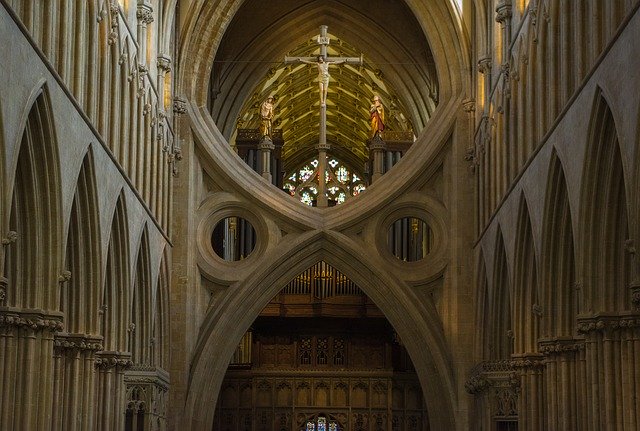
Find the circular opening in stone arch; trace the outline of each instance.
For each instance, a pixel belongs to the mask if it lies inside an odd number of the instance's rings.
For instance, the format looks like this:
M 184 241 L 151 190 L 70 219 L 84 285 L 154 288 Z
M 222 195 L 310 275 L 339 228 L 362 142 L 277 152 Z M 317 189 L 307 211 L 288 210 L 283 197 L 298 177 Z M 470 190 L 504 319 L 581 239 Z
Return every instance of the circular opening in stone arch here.
M 405 217 L 397 220 L 390 225 L 387 230 L 387 246 L 390 253 L 400 260 L 407 262 L 413 262 L 421 260 L 431 253 L 433 245 L 433 233 L 429 225 L 422 219 L 415 217 Z
M 235 216 L 230 216 L 219 221 L 214 228 L 211 238 L 212 248 L 219 257 L 226 261 L 239 261 L 248 257 L 254 249 L 256 244 L 256 233 L 254 228 L 250 222 L 243 218 Z

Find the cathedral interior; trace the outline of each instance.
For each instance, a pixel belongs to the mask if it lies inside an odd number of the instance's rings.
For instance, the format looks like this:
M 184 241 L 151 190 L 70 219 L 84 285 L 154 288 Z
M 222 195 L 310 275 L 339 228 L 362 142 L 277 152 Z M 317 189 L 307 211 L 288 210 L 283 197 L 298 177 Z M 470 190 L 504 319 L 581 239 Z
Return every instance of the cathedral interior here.
M 640 0 L 0 0 L 0 430 L 412 431 L 640 430 L 640 79 Z

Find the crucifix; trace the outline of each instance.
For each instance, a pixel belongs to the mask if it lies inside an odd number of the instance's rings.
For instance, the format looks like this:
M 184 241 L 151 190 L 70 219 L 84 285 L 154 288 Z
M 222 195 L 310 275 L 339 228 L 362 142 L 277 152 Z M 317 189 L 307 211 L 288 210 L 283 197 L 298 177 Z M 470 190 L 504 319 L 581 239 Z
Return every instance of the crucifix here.
M 320 54 L 315 57 L 289 57 L 285 56 L 285 64 L 303 63 L 306 64 L 315 64 L 318 69 L 318 74 L 320 97 L 320 118 L 319 141 L 317 146 L 318 154 L 318 190 L 317 207 L 324 207 L 328 206 L 326 191 L 326 182 L 325 175 L 327 162 L 326 158 L 326 154 L 330 146 L 326 141 L 326 105 L 330 75 L 329 74 L 329 66 L 332 64 L 354 64 L 363 65 L 363 57 L 329 57 L 327 54 L 327 48 L 330 42 L 330 39 L 327 34 L 327 26 L 323 24 L 320 28 L 320 34 L 317 38 L 317 42 L 320 47 Z

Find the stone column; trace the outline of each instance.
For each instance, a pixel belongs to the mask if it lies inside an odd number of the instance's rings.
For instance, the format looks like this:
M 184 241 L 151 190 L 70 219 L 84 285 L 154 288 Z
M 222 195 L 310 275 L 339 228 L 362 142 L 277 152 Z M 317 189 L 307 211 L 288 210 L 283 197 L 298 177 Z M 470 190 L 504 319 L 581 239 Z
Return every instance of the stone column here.
M 387 145 L 377 133 L 370 141 L 369 148 L 373 155 L 373 170 L 371 179 L 371 183 L 376 181 L 384 174 L 384 170 L 385 156 L 387 149 Z
M 261 174 L 263 178 L 267 179 L 270 183 L 272 182 L 271 161 L 271 151 L 275 149 L 275 146 L 272 141 L 269 137 L 265 136 L 260 140 L 258 147 L 260 151 L 261 155 Z
M 120 429 L 124 429 L 126 402 L 126 390 L 124 382 L 124 373 L 132 364 L 130 352 L 106 351 L 101 351 L 96 353 L 97 380 L 96 389 L 97 398 L 96 417 L 96 425 L 94 429 L 102 431 L 108 431 Z
M 153 22 L 153 10 L 150 4 L 144 3 L 139 3 L 137 6 L 136 16 L 138 25 L 137 29 L 137 40 L 139 48 L 138 53 L 138 63 L 147 66 L 147 25 Z
M 95 425 L 95 353 L 103 349 L 102 343 L 103 337 L 98 335 L 57 333 L 54 339 L 54 395 L 57 401 L 52 420 L 52 429 L 68 431 L 94 429 Z
M 162 111 L 167 111 L 167 109 L 165 97 L 166 75 L 171 72 L 171 59 L 167 56 L 161 55 L 157 57 L 158 74 L 157 77 L 157 85 L 158 97 L 160 101 L 160 106 L 162 107 Z
M 318 188 L 317 207 L 328 207 L 328 201 L 326 191 L 326 179 L 327 157 L 327 152 L 330 148 L 330 145 L 325 143 L 326 144 L 319 144 L 315 147 L 318 151 Z
M 62 312 L 31 309 L 21 309 L 10 307 L 0 307 L 0 370 L 0 429 L 47 430 L 51 428 L 51 421 L 53 401 L 53 334 L 62 329 Z

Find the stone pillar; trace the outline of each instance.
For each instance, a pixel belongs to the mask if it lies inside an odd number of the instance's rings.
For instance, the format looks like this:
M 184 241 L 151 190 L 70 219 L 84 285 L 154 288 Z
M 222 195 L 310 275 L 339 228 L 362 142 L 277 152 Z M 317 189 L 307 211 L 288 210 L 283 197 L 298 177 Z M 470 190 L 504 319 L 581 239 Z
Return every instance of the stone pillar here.
M 583 412 L 587 411 L 586 392 L 580 370 L 585 347 L 584 340 L 571 337 L 559 337 L 552 339 L 544 339 L 539 342 L 540 350 L 545 357 L 544 363 L 545 407 L 545 422 L 541 424 L 542 429 L 586 429 L 586 422 L 582 421 Z
M 328 201 L 326 191 L 326 179 L 327 157 L 327 152 L 330 148 L 330 145 L 325 143 L 326 144 L 319 144 L 315 147 L 318 151 L 318 188 L 317 207 L 328 207 Z
M 167 104 L 169 101 L 165 100 L 166 75 L 171 72 L 171 59 L 167 56 L 161 55 L 157 57 L 158 74 L 157 77 L 157 85 L 158 97 L 160 101 L 160 106 L 162 107 L 162 111 L 167 111 Z
M 261 174 L 263 178 L 267 179 L 270 183 L 272 182 L 271 161 L 271 151 L 275 149 L 275 146 L 270 138 L 266 136 L 264 136 L 259 143 L 258 147 L 260 151 L 261 155 Z
M 95 429 L 95 352 L 103 349 L 102 343 L 103 337 L 98 335 L 58 333 L 54 339 L 54 395 L 57 407 L 53 412 L 52 429 L 68 431 Z
M 153 10 L 150 4 L 144 3 L 139 3 L 137 6 L 136 16 L 138 25 L 137 28 L 137 40 L 139 48 L 138 51 L 138 64 L 147 66 L 147 25 L 153 22 Z
M 373 166 L 371 179 L 371 183 L 375 182 L 383 175 L 385 171 L 384 167 L 385 161 L 385 156 L 387 149 L 387 145 L 377 133 L 370 141 L 369 149 L 372 153 L 373 157 Z
M 520 379 L 519 408 L 518 407 L 519 419 L 519 429 L 526 430 L 536 431 L 544 428 L 543 423 L 544 408 L 543 403 L 543 368 L 544 370 L 543 355 L 536 353 L 526 353 L 519 355 L 513 355 L 513 365 L 518 371 Z
M 10 307 L 0 307 L 0 370 L 0 429 L 47 430 L 51 428 L 51 421 L 53 401 L 53 334 L 62 329 L 62 313 L 55 311 L 48 311 L 32 309 L 21 309 Z
M 108 351 L 100 351 L 96 353 L 97 380 L 96 385 L 97 402 L 96 413 L 96 425 L 94 429 L 102 431 L 109 431 L 113 430 L 124 429 L 126 401 L 126 390 L 124 382 L 124 372 L 131 367 L 132 363 L 130 359 L 132 355 L 128 352 Z

